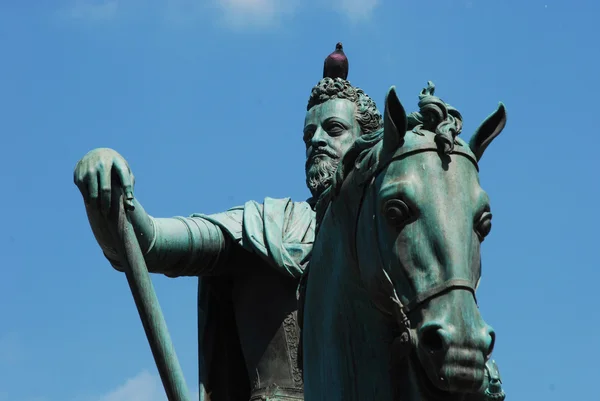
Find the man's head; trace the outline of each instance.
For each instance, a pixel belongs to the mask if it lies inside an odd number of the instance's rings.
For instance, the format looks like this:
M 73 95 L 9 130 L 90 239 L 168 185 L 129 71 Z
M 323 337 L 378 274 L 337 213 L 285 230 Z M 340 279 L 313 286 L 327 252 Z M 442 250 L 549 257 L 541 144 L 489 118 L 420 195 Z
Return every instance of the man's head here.
M 375 102 L 360 89 L 351 85 L 348 81 L 338 78 L 334 79 L 324 78 L 313 88 L 308 104 L 304 127 L 304 139 L 307 157 L 305 166 L 306 176 L 306 182 L 313 196 L 317 197 L 328 187 L 341 159 L 358 137 L 378 130 L 383 127 L 382 115 L 377 109 Z

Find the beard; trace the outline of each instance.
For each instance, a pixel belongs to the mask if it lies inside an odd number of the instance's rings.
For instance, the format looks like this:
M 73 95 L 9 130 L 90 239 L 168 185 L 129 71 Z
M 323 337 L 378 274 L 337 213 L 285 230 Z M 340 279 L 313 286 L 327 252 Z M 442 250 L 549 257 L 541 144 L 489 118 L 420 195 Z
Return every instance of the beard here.
M 331 185 L 332 179 L 337 169 L 339 163 L 339 159 L 330 157 L 330 156 L 319 155 L 314 157 L 309 158 L 306 163 L 306 183 L 313 197 L 317 198 Z

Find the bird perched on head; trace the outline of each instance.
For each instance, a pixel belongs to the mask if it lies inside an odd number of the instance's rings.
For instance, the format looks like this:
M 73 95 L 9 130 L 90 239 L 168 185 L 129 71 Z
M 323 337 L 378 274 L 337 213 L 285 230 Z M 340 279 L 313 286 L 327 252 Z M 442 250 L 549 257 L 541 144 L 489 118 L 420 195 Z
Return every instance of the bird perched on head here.
M 343 46 L 341 42 L 336 43 L 336 49 L 325 59 L 323 73 L 323 78 L 329 77 L 333 79 L 340 78 L 346 80 L 348 75 L 349 65 L 348 60 L 343 50 Z

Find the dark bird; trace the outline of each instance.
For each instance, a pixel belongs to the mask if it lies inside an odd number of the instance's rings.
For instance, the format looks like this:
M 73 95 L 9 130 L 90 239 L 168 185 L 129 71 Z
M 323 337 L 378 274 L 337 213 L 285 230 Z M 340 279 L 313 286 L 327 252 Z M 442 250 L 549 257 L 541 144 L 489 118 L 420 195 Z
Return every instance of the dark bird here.
M 336 49 L 325 59 L 323 73 L 323 78 L 328 77 L 334 79 L 338 77 L 347 80 L 349 65 L 348 60 L 343 50 L 343 46 L 341 42 L 336 43 Z

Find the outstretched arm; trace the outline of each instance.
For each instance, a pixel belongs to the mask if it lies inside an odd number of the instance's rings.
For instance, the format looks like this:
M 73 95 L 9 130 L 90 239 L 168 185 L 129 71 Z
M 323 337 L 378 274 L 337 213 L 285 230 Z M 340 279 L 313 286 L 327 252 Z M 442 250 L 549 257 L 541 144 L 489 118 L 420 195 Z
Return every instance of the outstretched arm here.
M 218 266 L 223 266 L 228 254 L 234 251 L 230 237 L 224 235 L 220 227 L 200 217 L 187 218 L 183 217 L 163 218 L 154 218 L 147 214 L 139 202 L 134 200 L 134 210 L 131 215 L 134 228 L 148 268 L 151 273 L 158 273 L 171 277 L 212 275 L 224 272 Z M 97 240 L 102 249 L 105 256 L 116 270 L 122 271 L 118 256 L 112 242 L 112 238 L 106 235 L 107 231 L 104 222 L 100 219 L 95 218 L 95 211 L 87 207 L 88 217 Z
M 228 273 L 235 267 L 230 258 L 250 253 L 258 255 L 266 263 L 283 274 L 295 278 L 299 278 L 310 256 L 314 234 L 314 213 L 306 202 L 293 202 L 289 199 L 276 199 L 266 198 L 263 204 L 251 201 L 241 207 L 211 216 L 194 215 L 190 217 L 154 218 L 147 214 L 143 207 L 133 196 L 133 175 L 123 157 L 113 150 L 104 148 L 91 151 L 78 162 L 74 174 L 74 180 L 84 198 L 89 222 L 96 238 L 106 257 L 117 270 L 122 270 L 111 233 L 119 209 L 118 198 L 124 192 L 130 212 L 131 221 L 150 273 L 162 273 L 170 277 L 217 275 Z
M 133 196 L 134 177 L 125 159 L 113 149 L 102 148 L 91 151 L 78 162 L 74 172 L 74 181 L 84 197 L 87 216 L 96 239 L 108 260 L 117 270 L 121 270 L 119 259 L 110 228 L 116 224 L 119 205 L 118 200 L 122 190 L 125 194 L 127 205 L 132 210 L 130 214 L 134 229 L 149 270 L 154 273 L 161 273 L 171 277 L 186 275 L 198 275 L 217 274 L 216 265 L 225 259 L 225 255 L 240 247 L 231 246 L 231 241 L 218 226 L 200 217 L 184 218 L 156 219 L 147 214 L 143 207 Z

